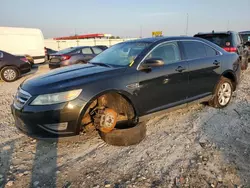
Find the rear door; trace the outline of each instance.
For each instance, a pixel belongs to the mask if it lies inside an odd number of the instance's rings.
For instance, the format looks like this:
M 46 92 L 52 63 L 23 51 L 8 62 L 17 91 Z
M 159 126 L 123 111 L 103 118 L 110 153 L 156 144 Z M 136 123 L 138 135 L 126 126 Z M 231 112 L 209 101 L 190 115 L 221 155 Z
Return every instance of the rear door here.
M 87 62 L 92 59 L 95 55 L 90 47 L 84 47 L 83 49 L 82 47 L 80 54 L 81 52 L 82 58 L 81 60 L 84 60 L 82 61 Z
M 212 47 L 200 41 L 182 41 L 181 44 L 182 48 L 184 52 L 185 59 L 187 60 L 189 67 L 189 83 L 188 96 L 189 100 L 193 100 L 204 97 L 211 94 L 216 84 L 219 79 L 221 72 L 221 70 L 220 53 L 218 52 Z

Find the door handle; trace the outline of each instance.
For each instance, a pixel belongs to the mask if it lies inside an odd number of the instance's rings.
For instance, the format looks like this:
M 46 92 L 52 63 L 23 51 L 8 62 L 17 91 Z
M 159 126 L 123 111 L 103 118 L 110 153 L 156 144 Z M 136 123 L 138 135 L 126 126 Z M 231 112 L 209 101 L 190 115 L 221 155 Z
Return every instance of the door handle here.
M 178 72 L 184 72 L 182 71 L 187 70 L 183 67 L 181 66 L 177 66 L 179 67 L 175 70 Z
M 216 60 L 212 63 L 217 66 L 218 65 L 221 63 Z

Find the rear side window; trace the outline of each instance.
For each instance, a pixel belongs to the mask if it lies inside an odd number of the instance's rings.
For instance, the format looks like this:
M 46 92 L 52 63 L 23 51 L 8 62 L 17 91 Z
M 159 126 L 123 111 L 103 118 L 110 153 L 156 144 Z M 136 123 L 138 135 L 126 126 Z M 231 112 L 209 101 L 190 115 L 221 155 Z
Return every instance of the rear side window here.
M 207 56 L 205 48 L 203 44 L 204 43 L 193 41 L 183 41 L 182 43 L 186 54 L 186 58 L 189 59 L 194 59 L 203 58 Z
M 3 54 L 4 53 L 0 52 L 0 58 L 3 58 Z
M 83 48 L 82 50 L 82 54 L 93 54 L 92 50 L 90 49 L 92 48 Z
M 204 44 L 204 45 L 206 52 L 207 57 L 213 57 L 219 54 L 218 53 L 218 52 L 209 46 Z
M 195 37 L 197 37 L 205 39 L 215 44 L 216 44 L 221 47 L 224 47 L 232 45 L 231 35 L 227 34 L 209 34 L 205 35 L 195 35 Z
M 97 47 L 92 47 L 92 51 L 93 50 L 95 54 L 99 54 L 103 51 L 99 48 Z

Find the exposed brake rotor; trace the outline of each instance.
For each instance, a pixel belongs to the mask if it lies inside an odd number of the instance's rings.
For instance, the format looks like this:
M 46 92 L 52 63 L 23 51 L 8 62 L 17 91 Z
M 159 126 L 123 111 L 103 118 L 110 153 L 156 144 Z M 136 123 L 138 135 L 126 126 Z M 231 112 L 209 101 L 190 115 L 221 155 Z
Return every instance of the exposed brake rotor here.
M 99 109 L 97 113 L 94 118 L 94 123 L 97 129 L 98 129 L 102 132 L 107 133 L 113 130 L 116 125 L 118 116 L 117 112 L 112 109 L 108 108 L 103 108 L 105 109 Z

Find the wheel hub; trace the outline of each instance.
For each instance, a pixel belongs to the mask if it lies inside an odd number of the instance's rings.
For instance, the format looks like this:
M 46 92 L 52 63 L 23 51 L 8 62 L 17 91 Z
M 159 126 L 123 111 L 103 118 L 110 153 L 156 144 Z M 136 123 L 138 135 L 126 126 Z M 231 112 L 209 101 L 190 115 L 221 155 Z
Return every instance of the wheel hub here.
M 4 76 L 6 80 L 11 80 L 15 79 L 16 75 L 16 72 L 15 71 L 11 69 L 8 69 L 4 71 Z
M 218 94 L 218 101 L 220 105 L 225 106 L 230 100 L 232 92 L 232 89 L 229 83 L 223 83 L 220 88 Z
M 101 131 L 105 133 L 107 133 L 113 130 L 117 122 L 117 118 L 118 114 L 112 109 L 108 108 L 106 108 L 100 116 L 99 129 Z

